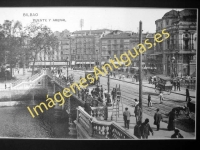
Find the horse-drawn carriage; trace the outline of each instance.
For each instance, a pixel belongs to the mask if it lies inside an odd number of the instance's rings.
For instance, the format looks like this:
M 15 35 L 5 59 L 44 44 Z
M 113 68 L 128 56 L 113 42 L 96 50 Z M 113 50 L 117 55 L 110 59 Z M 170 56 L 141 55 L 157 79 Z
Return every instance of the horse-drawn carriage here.
M 170 94 L 172 89 L 171 78 L 167 77 L 161 77 L 157 76 L 157 81 L 155 82 L 156 86 L 155 91 L 156 93 L 165 92 L 168 94 Z

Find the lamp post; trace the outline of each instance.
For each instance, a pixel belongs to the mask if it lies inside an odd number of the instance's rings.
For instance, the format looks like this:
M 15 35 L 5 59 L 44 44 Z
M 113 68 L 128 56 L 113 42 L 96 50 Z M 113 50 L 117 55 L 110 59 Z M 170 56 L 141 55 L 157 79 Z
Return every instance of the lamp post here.
M 139 121 L 142 121 L 143 114 L 142 116 L 143 113 L 142 102 L 142 94 L 143 96 L 142 89 L 142 56 L 140 53 L 139 58 L 139 102 L 142 114 L 141 112 L 141 120 Z M 139 43 L 142 43 L 142 21 L 140 21 L 139 24 Z

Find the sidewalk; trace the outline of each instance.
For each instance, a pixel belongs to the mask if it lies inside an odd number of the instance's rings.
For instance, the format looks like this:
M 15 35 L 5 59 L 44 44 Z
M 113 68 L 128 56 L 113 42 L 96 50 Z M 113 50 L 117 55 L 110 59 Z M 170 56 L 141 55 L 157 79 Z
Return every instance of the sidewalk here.
M 149 137 L 149 139 L 171 139 L 171 135 L 174 134 L 174 131 L 168 131 L 167 128 L 168 123 L 162 122 L 160 124 L 160 130 L 158 131 L 156 131 L 157 129 L 156 125 L 153 124 L 154 120 L 154 118 L 153 117 L 148 115 L 144 113 L 143 114 L 143 123 L 146 118 L 150 119 L 149 120 L 149 123 L 154 133 L 153 137 L 152 134 Z M 130 125 L 129 130 L 127 130 L 123 129 L 130 134 L 133 135 L 134 131 L 134 127 L 136 124 L 136 120 L 134 116 L 131 116 L 130 119 Z M 183 135 L 184 139 L 195 139 L 195 133 L 187 132 L 183 131 L 179 129 L 181 134 Z M 123 104 L 123 111 L 124 111 L 126 107 L 127 107 L 131 114 L 132 115 L 134 115 L 134 107 L 127 106 L 126 104 Z M 124 129 L 124 124 L 123 117 L 124 116 L 120 115 L 118 119 L 117 117 L 117 123 L 123 127 Z M 112 108 L 111 106 L 109 109 L 109 114 L 108 116 L 110 121 L 112 120 L 110 120 Z M 124 113 L 121 111 L 120 110 L 119 114 L 122 114 Z M 113 117 L 113 121 L 115 121 L 115 117 Z M 166 119 L 168 118 L 163 118 Z

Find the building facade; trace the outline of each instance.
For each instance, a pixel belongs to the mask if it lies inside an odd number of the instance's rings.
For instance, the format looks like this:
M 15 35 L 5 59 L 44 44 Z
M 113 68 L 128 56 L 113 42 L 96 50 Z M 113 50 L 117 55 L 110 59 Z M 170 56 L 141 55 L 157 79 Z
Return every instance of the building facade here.
M 102 64 L 106 62 L 109 62 L 109 58 L 114 58 L 114 54 L 115 55 L 119 58 L 120 58 L 121 54 L 133 49 L 133 47 L 137 47 L 135 48 L 138 49 L 137 45 L 139 44 L 139 34 L 137 33 L 129 32 L 125 32 L 117 30 L 116 30 L 102 37 L 101 40 L 100 44 L 101 44 L 100 48 L 101 54 L 101 58 Z M 153 48 L 147 50 L 146 52 L 142 54 L 143 67 L 148 67 L 149 63 L 150 55 L 151 54 L 154 52 L 154 47 L 151 47 Z M 136 59 L 131 59 L 132 62 L 130 66 L 126 67 L 122 67 L 125 69 L 128 68 L 129 71 L 130 67 L 138 67 L 139 65 L 139 57 L 134 58 Z M 154 38 L 152 36 L 152 34 L 150 34 L 144 33 L 146 34 L 142 34 L 142 44 L 147 38 L 150 39 L 150 43 Z
M 101 59 L 100 43 L 100 39 L 102 36 L 107 34 L 111 32 L 111 30 L 106 29 L 102 29 L 100 30 L 86 30 L 76 31 L 72 33 L 71 40 L 71 58 L 72 62 L 74 62 L 75 67 L 81 67 L 90 68 L 96 65 L 100 65 Z
M 160 34 L 163 29 L 166 29 L 170 36 L 168 39 L 156 45 L 156 52 L 155 54 L 157 55 L 156 62 L 161 61 L 158 63 L 162 64 L 162 68 L 163 74 L 167 75 L 168 76 L 182 76 L 191 75 L 195 74 L 196 70 L 196 62 L 197 40 L 197 10 L 193 9 L 185 9 L 181 11 L 171 10 L 172 11 L 166 13 L 162 18 L 155 21 L 156 27 L 156 32 Z

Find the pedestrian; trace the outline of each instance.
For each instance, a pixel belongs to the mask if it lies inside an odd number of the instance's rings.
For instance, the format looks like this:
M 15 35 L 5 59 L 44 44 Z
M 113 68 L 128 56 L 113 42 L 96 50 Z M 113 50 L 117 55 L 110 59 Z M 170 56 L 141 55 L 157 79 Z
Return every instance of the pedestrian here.
M 151 84 L 154 84 L 154 78 L 152 76 L 151 80 Z
M 141 121 L 141 116 L 142 112 L 141 114 L 141 109 L 139 105 L 141 104 L 139 102 L 135 107 L 134 114 L 135 112 L 136 122 Z
M 180 80 L 178 80 L 177 83 L 177 92 L 178 90 L 181 91 L 180 88 Z
M 154 116 L 154 125 L 158 126 L 157 127 L 157 131 L 159 131 L 160 127 L 160 121 L 164 119 L 163 118 L 159 111 L 159 107 L 156 111 L 157 111 Z
M 149 84 L 153 84 L 152 83 L 151 81 L 153 80 L 151 80 L 152 78 L 150 75 L 149 80 Z
M 133 74 L 132 77 L 132 82 L 135 82 L 135 79 Z
M 125 75 L 123 73 L 122 77 L 123 81 L 125 79 Z
M 159 95 L 160 101 L 161 104 L 163 100 L 163 93 L 161 91 Z
M 141 139 L 141 121 L 138 121 L 134 128 L 134 134 L 137 138 Z
M 127 107 L 126 106 L 124 113 L 123 112 L 124 120 L 125 128 L 129 129 L 130 117 L 131 116 L 130 112 L 129 112 Z
M 5 84 L 5 90 L 7 87 L 6 82 Z
M 125 110 L 123 113 L 124 125 L 126 129 L 127 126 L 127 118 Z M 126 108 L 125 107 L 125 109 L 126 109 Z
M 103 88 L 101 84 L 100 94 L 101 92 L 101 97 L 103 100 Z
M 152 107 L 151 96 L 152 95 L 148 94 L 148 107 Z
M 135 101 L 135 105 L 136 107 L 139 103 L 140 102 L 136 99 L 134 99 Z
M 154 133 L 152 129 L 149 124 L 149 119 L 147 118 L 146 117 L 145 122 L 144 121 L 141 125 L 141 135 L 143 139 L 148 139 L 148 137 L 150 134 L 151 131 L 152 135 L 153 137 L 153 133 Z
M 84 105 L 84 109 L 90 116 L 91 114 L 92 109 L 91 109 L 89 101 L 87 100 Z
M 190 96 L 188 86 L 186 89 L 186 101 L 187 103 L 190 99 Z
M 167 127 L 169 131 L 176 129 L 175 128 L 175 120 L 174 122 L 175 118 L 175 111 L 173 108 L 172 110 L 169 114 L 169 118 L 168 125 Z
M 176 88 L 177 84 L 175 79 L 173 83 L 174 89 L 175 92 L 176 90 Z
M 180 133 L 180 132 L 177 128 L 176 130 L 175 128 L 174 133 L 171 137 L 172 138 L 184 138 Z
M 91 92 L 92 97 L 94 97 L 95 93 L 94 87 Z
M 157 86 L 157 82 L 153 83 L 155 84 L 155 90 Z
M 116 78 L 115 73 L 113 73 L 114 77 L 115 78 Z
M 114 104 L 115 102 L 115 94 L 116 92 L 114 87 L 111 93 L 112 96 L 112 100 Z
M 108 109 L 107 105 L 104 105 L 103 109 L 104 107 L 104 120 L 107 120 L 108 116 Z

